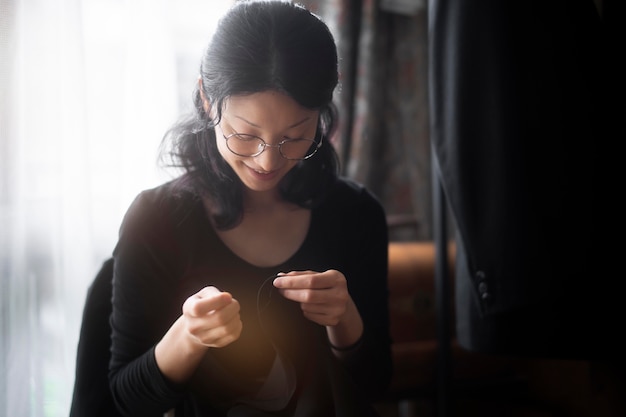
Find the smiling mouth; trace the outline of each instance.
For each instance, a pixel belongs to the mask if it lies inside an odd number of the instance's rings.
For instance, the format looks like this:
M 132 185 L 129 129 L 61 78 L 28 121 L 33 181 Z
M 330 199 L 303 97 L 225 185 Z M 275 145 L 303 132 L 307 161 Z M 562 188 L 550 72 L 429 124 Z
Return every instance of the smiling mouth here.
M 253 168 L 252 168 L 248 166 L 248 168 L 255 177 L 262 179 L 269 179 L 273 178 L 278 174 L 279 170 L 266 171 Z

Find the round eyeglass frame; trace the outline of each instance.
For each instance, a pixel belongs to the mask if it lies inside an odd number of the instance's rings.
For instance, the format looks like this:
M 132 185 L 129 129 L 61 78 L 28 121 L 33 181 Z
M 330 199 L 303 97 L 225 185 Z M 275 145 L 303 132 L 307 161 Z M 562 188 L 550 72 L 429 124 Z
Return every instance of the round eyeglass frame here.
M 275 145 L 268 144 L 265 140 L 258 136 L 247 134 L 241 134 L 236 132 L 226 135 L 222 131 L 222 136 L 225 138 L 226 146 L 230 152 L 238 156 L 245 157 L 256 157 L 263 153 L 268 147 L 273 148 L 278 148 L 280 155 L 287 160 L 294 160 L 298 161 L 307 160 L 317 153 L 322 144 L 323 141 L 321 137 L 319 142 L 309 139 L 293 139 L 287 138 Z M 246 137 L 259 140 L 262 145 L 261 150 L 251 155 L 247 155 L 236 152 L 229 146 L 229 139 L 234 138 L 239 138 L 241 137 Z M 306 141 L 316 145 L 311 153 L 299 158 L 290 158 L 284 155 L 282 149 L 282 145 L 291 141 Z

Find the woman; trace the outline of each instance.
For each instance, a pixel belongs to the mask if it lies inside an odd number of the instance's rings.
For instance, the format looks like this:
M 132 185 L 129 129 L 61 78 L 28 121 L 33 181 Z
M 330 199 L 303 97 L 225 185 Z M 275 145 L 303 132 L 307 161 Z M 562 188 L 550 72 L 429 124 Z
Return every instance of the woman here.
M 391 375 L 390 342 L 387 309 L 387 231 L 383 208 L 365 188 L 338 176 L 337 158 L 329 139 L 336 124 L 332 96 L 338 80 L 336 46 L 326 25 L 303 7 L 284 2 L 239 2 L 222 18 L 202 60 L 195 99 L 195 115 L 170 129 L 163 142 L 173 145 L 170 155 L 183 172 L 179 178 L 137 196 L 124 219 L 114 254 L 112 341 L 109 379 L 112 396 L 120 414 L 128 416 L 160 416 L 168 412 L 177 416 L 361 416 L 376 415 L 368 402 L 384 391 Z

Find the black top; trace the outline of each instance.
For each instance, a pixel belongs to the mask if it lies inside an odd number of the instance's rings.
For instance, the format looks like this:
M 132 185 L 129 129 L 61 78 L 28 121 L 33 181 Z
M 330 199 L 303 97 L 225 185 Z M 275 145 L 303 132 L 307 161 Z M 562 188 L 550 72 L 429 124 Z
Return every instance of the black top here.
M 241 259 L 223 244 L 210 224 L 201 200 L 192 194 L 175 191 L 172 182 L 141 193 L 132 204 L 124 219 L 114 254 L 112 344 L 109 380 L 113 397 L 121 413 L 130 416 L 161 416 L 165 411 L 176 408 L 176 416 L 208 416 L 253 415 L 246 412 L 239 414 L 240 409 L 257 408 L 274 415 L 352 415 L 339 410 L 343 407 L 363 414 L 361 398 L 373 399 L 386 388 L 391 374 L 390 340 L 388 318 L 387 261 L 388 240 L 385 214 L 379 202 L 364 188 L 343 178 L 338 181 L 325 201 L 312 211 L 308 234 L 298 251 L 284 263 L 273 267 L 257 267 Z M 209 349 L 199 369 L 189 383 L 182 387 L 171 383 L 158 371 L 153 348 L 180 315 L 185 299 L 209 284 L 230 293 L 240 302 L 243 330 L 239 339 L 226 347 Z M 323 271 L 336 268 L 346 276 L 349 291 L 362 316 L 365 333 L 358 344 L 337 360 L 331 352 L 325 328 L 304 318 L 297 303 L 284 299 L 273 287 L 268 277 L 279 272 L 298 270 Z M 284 395 L 267 403 L 259 393 L 273 365 L 275 379 Z

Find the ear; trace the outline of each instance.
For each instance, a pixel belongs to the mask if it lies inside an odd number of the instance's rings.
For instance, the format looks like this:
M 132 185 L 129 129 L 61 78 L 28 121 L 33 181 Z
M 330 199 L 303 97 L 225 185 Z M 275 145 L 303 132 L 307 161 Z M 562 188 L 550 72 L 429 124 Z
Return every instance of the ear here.
M 211 113 L 212 107 L 209 101 L 206 97 L 204 93 L 203 88 L 202 80 L 201 76 L 198 76 L 198 86 L 200 93 L 201 98 L 205 112 L 211 117 L 214 117 Z

